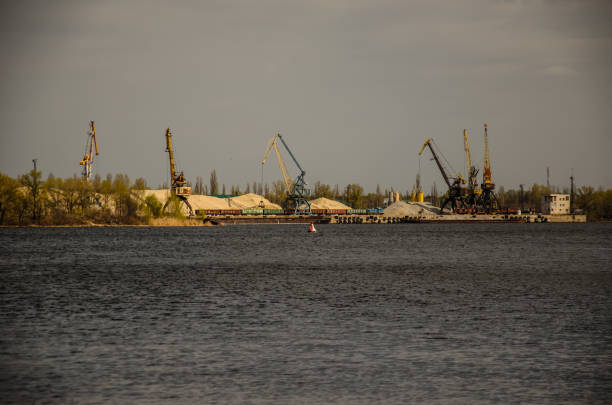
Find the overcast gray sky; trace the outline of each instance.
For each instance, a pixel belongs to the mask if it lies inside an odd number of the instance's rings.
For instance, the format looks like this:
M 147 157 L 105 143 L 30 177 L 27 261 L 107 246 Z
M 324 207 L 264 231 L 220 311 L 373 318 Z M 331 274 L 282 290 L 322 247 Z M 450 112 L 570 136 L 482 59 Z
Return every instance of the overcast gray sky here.
M 307 180 L 342 185 L 357 182 L 372 192 L 377 184 L 403 191 L 411 188 L 419 166 L 418 149 L 432 136 L 456 170 L 464 167 L 463 128 L 469 129 L 473 158 L 480 167 L 483 159 L 483 122 L 487 122 L 494 180 L 507 188 L 546 182 L 546 167 L 550 167 L 552 184 L 566 186 L 572 167 L 578 184 L 612 187 L 612 1 L 484 1 L 358 1 L 272 1 L 136 1 L 104 1 L 3 1 L 0 12 L 0 42 L 3 58 L 0 68 L 0 171 L 13 177 L 31 169 L 31 158 L 38 158 L 40 170 L 64 177 L 79 173 L 89 120 L 96 121 L 100 150 L 95 169 L 99 174 L 126 172 L 132 179 L 143 177 L 154 187 L 169 179 L 164 134 L 166 126 L 172 128 L 178 164 L 192 182 L 200 174 L 207 183 L 210 171 L 216 168 L 220 181 L 229 185 L 261 180 L 260 164 L 268 139 L 280 130 L 307 173 Z M 434 181 L 441 187 L 441 178 L 427 151 L 421 160 L 421 174 L 426 192 Z M 275 156 L 265 166 L 264 182 L 281 179 Z

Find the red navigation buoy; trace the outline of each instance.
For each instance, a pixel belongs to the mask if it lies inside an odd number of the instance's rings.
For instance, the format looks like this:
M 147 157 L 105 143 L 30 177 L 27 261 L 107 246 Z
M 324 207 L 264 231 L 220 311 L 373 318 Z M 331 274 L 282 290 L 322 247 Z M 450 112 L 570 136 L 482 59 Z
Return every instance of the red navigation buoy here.
M 310 228 L 309 226 L 308 232 L 317 232 L 317 231 L 314 226 L 314 223 L 310 223 Z

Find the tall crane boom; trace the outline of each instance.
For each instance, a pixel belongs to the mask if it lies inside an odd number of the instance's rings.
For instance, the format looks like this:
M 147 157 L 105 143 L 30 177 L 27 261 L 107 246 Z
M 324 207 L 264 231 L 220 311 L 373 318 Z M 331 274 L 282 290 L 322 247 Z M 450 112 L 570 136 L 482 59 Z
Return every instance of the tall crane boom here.
M 94 160 L 93 149 L 95 146 L 95 156 L 99 155 L 97 140 L 96 131 L 94 121 L 90 121 L 90 129 L 88 132 L 86 145 L 85 152 L 83 159 L 79 163 L 82 167 L 83 165 L 82 174 L 83 177 L 89 180 L 92 174 L 92 168 Z
M 167 128 L 166 133 L 166 150 L 169 155 L 170 171 L 171 191 L 177 195 L 191 195 L 191 187 L 186 186 L 187 182 L 184 177 L 183 171 L 177 174 L 175 166 L 175 162 L 172 141 L 172 134 L 170 128 Z
M 484 168 L 483 177 L 483 187 L 485 188 L 489 187 L 494 190 L 494 185 L 492 182 L 491 166 L 489 149 L 488 140 L 488 125 L 484 122 L 484 151 L 483 170 Z
M 468 139 L 468 133 L 467 129 L 464 129 L 464 148 L 466 156 L 466 171 L 468 178 L 468 187 L 469 193 L 466 200 L 467 205 L 473 208 L 476 206 L 478 198 L 482 190 L 479 188 L 477 188 L 478 184 L 477 178 L 478 170 L 474 165 L 473 167 L 471 156 Z
M 305 175 L 305 171 L 304 171 L 299 163 L 286 143 L 280 134 L 277 134 L 282 143 L 289 154 L 300 171 L 301 172 L 300 176 L 304 176 Z
M 169 156 L 170 172 L 171 188 L 174 188 L 174 182 L 176 175 L 174 156 L 171 138 L 172 134 L 170 128 L 167 128 L 166 133 L 166 152 L 168 152 Z
M 471 157 L 469 146 L 467 133 L 467 129 L 464 129 L 464 148 L 466 156 L 466 162 L 467 168 L 466 172 L 469 173 L 472 166 L 472 162 Z
M 481 186 L 482 193 L 479 199 L 478 204 L 488 212 L 492 212 L 501 207 L 495 193 L 495 185 L 492 178 L 490 157 L 488 139 L 488 125 L 484 122 L 484 150 L 483 173 L 483 178 Z
M 419 153 L 419 157 L 421 155 L 426 147 L 430 147 L 429 148 L 438 167 L 444 180 L 449 188 L 453 186 L 452 185 L 450 179 L 445 168 L 434 149 L 432 145 L 433 139 L 429 138 L 424 144 Z
M 274 138 L 271 139 L 268 146 L 263 160 L 262 161 L 262 168 L 266 162 L 272 149 L 274 149 L 277 157 L 283 178 L 283 181 L 285 185 L 287 194 L 291 193 L 294 187 L 293 182 L 290 177 L 287 169 L 283 159 L 277 146 L 277 141 L 281 135 L 277 134 Z

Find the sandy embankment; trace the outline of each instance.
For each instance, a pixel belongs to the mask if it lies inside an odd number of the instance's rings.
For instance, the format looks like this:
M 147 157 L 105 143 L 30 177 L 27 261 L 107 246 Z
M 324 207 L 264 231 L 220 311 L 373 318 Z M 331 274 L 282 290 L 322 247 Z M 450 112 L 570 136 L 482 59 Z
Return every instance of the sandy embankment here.
M 193 219 L 185 218 L 187 219 L 172 218 L 169 217 L 165 218 L 155 218 L 151 219 L 150 223 L 142 226 L 154 226 L 158 227 L 169 226 L 216 226 L 209 222 L 205 222 L 201 219 Z

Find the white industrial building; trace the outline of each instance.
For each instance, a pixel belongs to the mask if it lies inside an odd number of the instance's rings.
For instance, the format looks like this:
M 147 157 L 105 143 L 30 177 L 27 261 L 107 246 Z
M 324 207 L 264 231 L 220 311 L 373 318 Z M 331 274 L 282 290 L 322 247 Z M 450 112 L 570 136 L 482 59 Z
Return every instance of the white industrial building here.
M 565 215 L 570 214 L 570 194 L 549 194 L 543 196 L 541 209 L 543 214 L 554 215 Z

